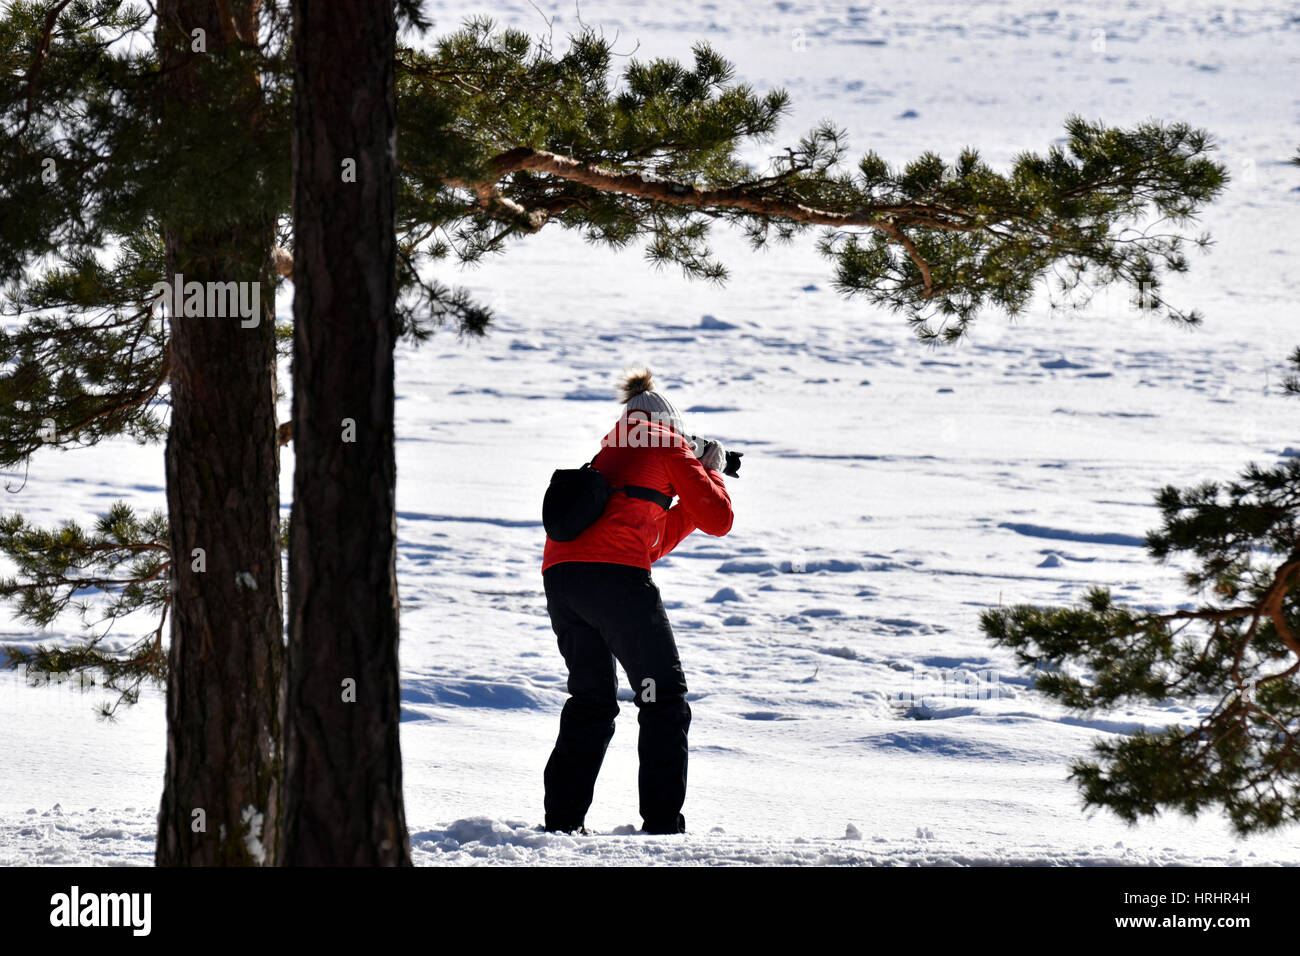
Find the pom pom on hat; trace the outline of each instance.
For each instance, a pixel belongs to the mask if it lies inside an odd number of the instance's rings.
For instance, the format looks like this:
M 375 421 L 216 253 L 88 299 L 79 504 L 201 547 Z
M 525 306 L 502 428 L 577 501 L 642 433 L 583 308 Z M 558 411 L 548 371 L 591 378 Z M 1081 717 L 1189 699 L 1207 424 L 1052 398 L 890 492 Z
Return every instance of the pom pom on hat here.
M 666 421 L 679 435 L 686 436 L 684 421 L 676 408 L 665 396 L 655 390 L 651 371 L 646 366 L 628 370 L 620 386 L 621 401 L 627 405 L 628 409 L 645 412 L 656 421 Z
M 628 371 L 620 386 L 620 399 L 623 403 L 627 403 L 634 397 L 643 393 L 654 391 L 654 384 L 651 370 L 645 367 L 639 367 Z

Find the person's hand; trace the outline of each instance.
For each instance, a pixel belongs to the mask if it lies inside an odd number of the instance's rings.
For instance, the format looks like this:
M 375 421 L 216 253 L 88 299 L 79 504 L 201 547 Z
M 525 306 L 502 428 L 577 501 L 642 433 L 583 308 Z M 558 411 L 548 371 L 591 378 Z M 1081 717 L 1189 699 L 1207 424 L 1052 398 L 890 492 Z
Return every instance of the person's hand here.
M 723 444 L 713 439 L 704 444 L 704 448 L 699 457 L 705 468 L 719 472 L 725 464 L 726 452 Z

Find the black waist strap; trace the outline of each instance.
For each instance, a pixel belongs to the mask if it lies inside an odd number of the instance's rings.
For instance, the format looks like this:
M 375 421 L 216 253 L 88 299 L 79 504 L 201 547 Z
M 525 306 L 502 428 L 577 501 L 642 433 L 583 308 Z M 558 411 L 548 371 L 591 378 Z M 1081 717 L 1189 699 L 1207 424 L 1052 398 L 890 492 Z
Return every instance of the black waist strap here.
M 621 491 L 630 497 L 647 500 L 655 503 L 666 510 L 670 508 L 672 501 L 671 496 L 662 493 L 654 489 L 642 486 L 626 485 L 614 490 Z

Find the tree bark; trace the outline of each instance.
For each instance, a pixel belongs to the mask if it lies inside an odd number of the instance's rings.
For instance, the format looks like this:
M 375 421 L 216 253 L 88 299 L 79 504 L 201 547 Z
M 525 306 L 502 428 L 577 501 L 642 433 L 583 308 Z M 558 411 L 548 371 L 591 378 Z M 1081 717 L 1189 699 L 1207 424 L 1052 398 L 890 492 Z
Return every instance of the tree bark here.
M 396 335 L 395 144 L 395 20 L 392 0 L 357 0 L 343 5 L 322 0 L 295 0 L 294 281 L 293 439 L 295 454 L 294 502 L 290 536 L 289 640 L 285 720 L 284 862 L 288 865 L 410 865 L 409 841 L 404 815 L 399 737 L 398 606 L 395 566 L 394 344 Z
M 167 697 L 167 755 L 156 848 L 157 865 L 254 865 L 272 862 L 278 816 L 280 684 L 284 656 L 279 527 L 279 471 L 275 405 L 274 283 L 270 265 L 274 218 L 217 227 L 208 219 L 224 208 L 220 185 L 205 199 L 211 214 L 191 210 L 171 215 L 163 224 L 168 281 L 259 282 L 260 322 L 248 328 L 240 317 L 169 315 L 171 415 L 166 454 L 173 597 Z M 209 111 L 237 110 L 255 126 L 260 98 L 256 68 L 252 63 L 214 84 L 205 59 L 237 45 L 257 43 L 257 1 L 221 5 L 207 0 L 159 0 L 156 37 L 162 69 L 160 146 L 182 164 L 192 148 L 221 149 L 220 144 L 193 143 L 197 119 Z M 194 29 L 205 30 L 206 53 L 192 50 Z

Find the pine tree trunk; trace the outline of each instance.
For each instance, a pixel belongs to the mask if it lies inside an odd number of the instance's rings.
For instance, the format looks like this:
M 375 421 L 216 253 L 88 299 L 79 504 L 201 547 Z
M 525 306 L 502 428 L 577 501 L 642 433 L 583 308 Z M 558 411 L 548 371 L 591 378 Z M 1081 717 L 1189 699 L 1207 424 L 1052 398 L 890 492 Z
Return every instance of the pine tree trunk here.
M 168 282 L 180 272 L 186 282 L 259 282 L 262 315 L 256 327 L 246 327 L 240 317 L 170 315 L 171 415 L 166 454 L 173 593 L 167 698 L 167 755 L 156 850 L 157 865 L 252 865 L 273 861 L 278 813 L 280 686 L 284 655 L 280 565 L 278 463 L 275 403 L 274 284 L 269 265 L 274 220 L 215 226 L 198 211 L 184 210 L 163 223 Z M 221 84 L 201 75 L 213 56 L 239 42 L 256 42 L 257 3 L 218 4 L 205 0 L 159 0 L 157 41 L 163 70 L 161 147 L 183 164 L 189 148 L 221 149 L 221 143 L 190 143 L 204 110 L 241 110 L 255 124 L 259 99 L 254 66 Z M 195 28 L 204 29 L 206 53 L 192 51 Z M 218 185 L 205 199 L 215 211 L 225 205 Z
M 296 456 L 290 542 L 289 637 L 285 723 L 284 859 L 285 865 L 410 865 L 409 842 L 404 815 L 399 737 L 398 604 L 395 569 L 394 343 L 396 334 L 394 9 L 391 0 L 294 0 L 294 44 L 296 57 L 293 442 Z

